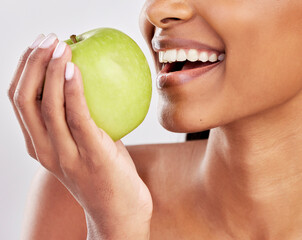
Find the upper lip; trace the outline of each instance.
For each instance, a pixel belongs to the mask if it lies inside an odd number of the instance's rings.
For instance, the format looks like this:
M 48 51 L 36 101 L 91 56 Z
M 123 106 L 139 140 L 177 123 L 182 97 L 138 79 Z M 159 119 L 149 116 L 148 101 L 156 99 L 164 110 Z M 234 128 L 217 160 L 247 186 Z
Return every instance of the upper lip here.
M 202 43 L 193 40 L 177 38 L 161 37 L 153 37 L 152 42 L 151 40 L 153 50 L 156 52 L 163 51 L 170 49 L 192 49 L 203 50 L 212 51 L 220 53 L 224 53 L 224 49 L 212 47 L 212 46 Z

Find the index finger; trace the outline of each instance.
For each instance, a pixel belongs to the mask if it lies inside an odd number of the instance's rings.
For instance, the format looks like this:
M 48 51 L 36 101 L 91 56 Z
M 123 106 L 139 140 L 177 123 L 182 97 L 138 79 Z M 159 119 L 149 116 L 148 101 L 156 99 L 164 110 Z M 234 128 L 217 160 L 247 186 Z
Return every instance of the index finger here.
M 8 96 L 12 104 L 14 112 L 16 116 L 22 131 L 25 141 L 27 149 L 28 152 L 31 157 L 36 158 L 36 156 L 32 141 L 26 129 L 18 111 L 14 103 L 14 95 L 20 78 L 25 66 L 27 60 L 29 56 L 35 47 L 36 47 L 44 40 L 45 36 L 44 34 L 41 34 L 37 36 L 35 41 L 31 44 L 31 46 L 27 48 L 21 56 L 19 60 L 18 65 L 15 71 L 11 82 L 8 91 Z
M 21 56 L 19 60 L 18 65 L 15 71 L 8 91 L 8 95 L 11 101 L 13 101 L 14 94 L 20 78 L 27 60 L 30 54 L 33 50 L 36 47 L 44 40 L 45 36 L 44 34 L 39 34 L 36 39 L 31 45 L 31 46 L 27 48 L 23 54 Z

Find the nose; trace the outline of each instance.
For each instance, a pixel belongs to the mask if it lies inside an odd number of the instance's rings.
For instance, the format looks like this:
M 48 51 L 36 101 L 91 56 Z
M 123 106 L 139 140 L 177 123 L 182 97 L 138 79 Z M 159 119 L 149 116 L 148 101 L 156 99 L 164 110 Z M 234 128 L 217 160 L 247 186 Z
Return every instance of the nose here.
M 150 23 L 156 27 L 161 28 L 163 29 L 168 28 L 177 23 L 187 21 L 193 17 L 194 13 L 193 8 L 189 5 L 188 1 L 182 0 L 152 0 L 148 2 L 147 1 L 147 5 L 145 9 L 146 11 L 146 16 Z

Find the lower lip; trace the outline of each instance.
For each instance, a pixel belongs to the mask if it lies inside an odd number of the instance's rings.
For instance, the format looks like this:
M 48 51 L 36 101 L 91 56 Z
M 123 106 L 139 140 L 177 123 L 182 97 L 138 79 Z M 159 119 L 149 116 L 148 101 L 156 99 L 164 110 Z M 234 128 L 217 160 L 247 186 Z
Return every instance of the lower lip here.
M 157 77 L 157 87 L 160 89 L 175 86 L 184 84 L 196 78 L 200 77 L 211 70 L 213 70 L 210 72 L 214 72 L 214 70 L 224 61 L 220 61 L 207 66 L 197 68 L 179 71 L 166 73 L 160 72 Z

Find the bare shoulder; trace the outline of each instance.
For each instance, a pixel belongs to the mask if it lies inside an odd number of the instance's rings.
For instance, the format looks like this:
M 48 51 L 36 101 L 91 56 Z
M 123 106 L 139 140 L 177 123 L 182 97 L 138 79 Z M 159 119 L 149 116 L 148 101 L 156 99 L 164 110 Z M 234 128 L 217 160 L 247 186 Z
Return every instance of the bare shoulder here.
M 86 225 L 84 211 L 65 187 L 48 171 L 41 167 L 34 178 L 28 198 L 23 228 L 22 239 L 66 239 L 86 239 Z M 201 153 L 205 145 L 204 141 L 194 141 L 190 142 L 157 144 L 131 145 L 126 147 L 136 166 L 138 173 L 154 194 L 153 196 L 164 196 L 159 190 L 158 185 L 164 183 L 168 178 L 171 183 L 171 176 L 189 166 L 188 162 L 193 161 L 194 157 Z M 168 192 L 169 183 L 161 187 L 160 191 Z
M 185 143 L 164 143 L 160 144 L 150 144 L 134 145 L 130 145 L 126 146 L 127 149 L 134 162 L 138 172 L 142 174 L 147 170 L 150 170 L 150 167 L 154 167 L 159 164 L 162 159 L 168 159 L 177 151 L 178 151 L 178 153 Z
M 151 239 L 183 239 L 183 236 L 188 236 L 187 239 L 196 239 L 196 236 L 199 236 L 201 231 L 199 226 L 192 232 L 193 226 L 195 226 L 194 220 L 190 219 L 190 214 L 183 208 L 188 202 L 188 194 L 191 190 L 192 184 L 192 173 L 196 170 L 201 158 L 203 158 L 207 143 L 207 140 L 196 140 L 186 142 L 162 144 L 151 144 L 127 146 L 128 151 L 134 162 L 137 169 L 138 173 L 147 186 L 152 196 L 153 204 L 153 212 L 151 226 Z M 195 236 L 194 238 L 190 236 Z
M 173 143 L 150 144 L 134 145 L 127 145 L 126 147 L 130 155 L 137 166 L 137 167 L 141 167 L 158 163 L 160 160 L 164 160 L 168 161 L 171 160 L 171 157 L 178 157 L 176 158 L 184 157 L 188 158 L 194 156 L 194 154 L 199 154 L 204 152 L 207 142 L 207 138 L 202 140 L 196 140 L 183 142 Z
M 31 188 L 28 197 L 22 232 L 22 239 L 26 240 L 45 239 L 43 240 L 52 239 L 63 239 L 67 240 L 86 239 L 86 225 L 84 211 L 78 203 L 61 182 L 48 171 L 42 167 L 40 167 L 32 182 Z
M 196 158 L 201 156 L 204 152 L 206 147 L 207 140 L 196 140 L 192 141 L 174 143 L 150 144 L 136 145 L 130 145 L 126 146 L 129 153 L 133 160 L 139 174 L 144 181 L 150 182 L 152 178 L 157 177 L 161 177 L 160 174 L 164 172 L 166 176 L 169 171 L 174 172 L 174 173 L 184 168 L 190 167 L 190 162 L 194 162 Z

